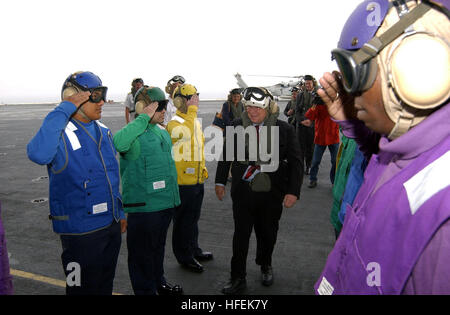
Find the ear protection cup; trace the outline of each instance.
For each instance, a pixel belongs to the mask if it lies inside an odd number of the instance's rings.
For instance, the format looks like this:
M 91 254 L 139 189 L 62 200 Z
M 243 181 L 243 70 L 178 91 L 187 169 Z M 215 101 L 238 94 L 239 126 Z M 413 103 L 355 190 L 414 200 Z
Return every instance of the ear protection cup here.
M 450 51 L 449 44 L 444 40 L 432 34 L 421 32 L 405 35 L 396 46 L 393 47 L 388 63 L 388 70 L 390 83 L 396 94 L 401 100 L 410 106 L 417 109 L 432 109 L 442 104 L 450 98 Z
M 173 100 L 174 105 L 177 109 L 181 110 L 181 109 L 186 107 L 187 100 L 185 98 L 178 96 L 176 96 Z
M 178 85 L 173 91 L 172 97 L 174 106 L 179 110 L 184 113 L 188 112 L 187 111 L 187 99 L 181 96 L 181 89 L 185 86 L 187 85 L 183 84 L 182 85 Z
M 141 114 L 143 111 L 143 110 L 146 106 L 146 102 L 141 100 L 142 101 L 138 101 L 135 105 L 135 111 L 137 114 Z
M 277 103 L 277 102 L 271 100 L 269 107 L 269 112 L 270 114 L 274 114 L 278 112 L 279 112 L 279 107 Z
M 69 87 L 68 87 L 63 90 L 62 97 L 63 100 L 75 94 L 80 92 L 76 87 L 72 86 L 71 86 Z

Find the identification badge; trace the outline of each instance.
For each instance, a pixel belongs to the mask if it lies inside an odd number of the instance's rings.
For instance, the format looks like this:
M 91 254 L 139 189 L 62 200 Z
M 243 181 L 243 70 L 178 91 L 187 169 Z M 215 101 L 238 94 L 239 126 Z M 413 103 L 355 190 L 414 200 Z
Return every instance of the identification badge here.
M 166 187 L 165 185 L 165 181 L 157 181 L 159 182 L 154 182 L 153 185 L 153 189 L 155 190 L 162 189 Z
M 191 175 L 195 174 L 195 168 L 187 168 L 186 170 L 186 174 L 193 174 Z
M 101 213 L 106 212 L 108 211 L 107 204 L 108 203 L 101 203 L 103 204 L 98 204 L 93 206 L 93 214 L 97 214 Z

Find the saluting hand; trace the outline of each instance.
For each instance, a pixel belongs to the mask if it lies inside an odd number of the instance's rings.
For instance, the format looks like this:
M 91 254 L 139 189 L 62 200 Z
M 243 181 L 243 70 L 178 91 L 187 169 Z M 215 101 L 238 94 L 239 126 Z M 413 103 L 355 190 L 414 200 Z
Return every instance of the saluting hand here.
M 151 118 L 153 117 L 155 113 L 158 106 L 158 102 L 153 102 L 144 108 L 142 113 L 145 114 L 146 114 Z
M 354 106 L 354 96 L 346 93 L 342 85 L 342 81 L 341 74 L 337 71 L 333 71 L 333 73 L 326 72 L 323 76 L 319 81 L 322 86 L 322 88 L 317 91 L 318 94 L 326 104 L 328 111 L 331 117 L 336 120 L 347 120 L 352 118 L 356 118 L 356 112 Z
M 196 94 L 194 95 L 188 100 L 186 104 L 188 106 L 186 107 L 193 106 L 198 106 L 199 104 L 199 96 Z
M 81 92 L 74 94 L 68 97 L 64 98 L 65 101 L 68 101 L 72 103 L 78 108 L 87 101 L 88 101 L 91 94 L 89 91 L 81 91 Z

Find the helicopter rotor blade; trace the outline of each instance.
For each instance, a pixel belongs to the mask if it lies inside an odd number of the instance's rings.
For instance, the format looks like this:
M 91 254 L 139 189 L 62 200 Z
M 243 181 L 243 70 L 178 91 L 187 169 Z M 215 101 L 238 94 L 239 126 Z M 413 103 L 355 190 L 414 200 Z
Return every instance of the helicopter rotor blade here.
M 271 75 L 249 75 L 247 76 L 258 77 L 271 77 L 288 78 L 296 78 L 300 79 L 304 77 L 303 75 L 299 76 L 287 76 Z

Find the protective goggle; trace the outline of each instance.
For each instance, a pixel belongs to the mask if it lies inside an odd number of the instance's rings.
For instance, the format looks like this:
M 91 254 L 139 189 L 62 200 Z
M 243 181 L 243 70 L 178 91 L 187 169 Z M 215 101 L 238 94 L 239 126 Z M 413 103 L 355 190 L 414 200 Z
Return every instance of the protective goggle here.
M 101 80 L 97 77 L 93 77 L 99 81 L 97 82 L 92 82 L 92 78 L 84 76 L 78 76 L 74 75 L 70 77 L 69 82 L 75 86 L 79 89 L 83 91 L 89 91 L 91 94 L 88 100 L 93 103 L 98 103 L 102 101 L 106 102 L 106 97 L 108 88 L 104 86 L 101 86 L 93 88 L 89 88 L 89 86 L 96 85 L 101 85 Z
M 337 48 L 332 51 L 332 59 L 336 60 L 339 69 L 341 73 L 343 86 L 346 92 L 353 94 L 363 92 L 372 86 L 376 78 L 377 70 L 377 65 L 374 57 L 363 63 L 357 63 L 354 58 L 354 51 L 351 51 Z
M 173 83 L 179 83 L 184 84 L 185 82 L 185 81 L 184 77 L 180 76 L 181 75 L 177 75 L 175 76 L 171 79 L 170 79 L 168 83 L 170 84 Z
M 133 80 L 132 83 L 133 84 L 139 83 L 144 84 L 143 79 L 139 78 L 137 78 Z
M 268 97 L 271 97 L 269 98 L 273 99 L 273 96 L 265 90 L 257 87 L 248 87 L 250 88 L 246 88 L 243 92 L 243 96 L 244 100 L 248 101 L 252 99 L 256 100 L 257 101 L 262 101 Z
M 156 101 L 158 102 L 158 106 L 156 110 L 156 112 L 160 112 L 167 109 L 168 100 L 162 100 L 160 101 Z
M 196 95 L 199 96 L 199 93 L 197 93 L 190 95 L 184 95 L 179 92 L 178 92 L 173 96 L 176 97 L 182 97 L 188 100 L 189 100 L 193 97 L 192 96 Z
M 107 88 L 106 87 L 102 87 L 100 88 L 90 89 L 91 94 L 89 98 L 89 100 L 93 103 L 98 103 L 102 101 L 102 99 L 105 103 L 106 101 Z

